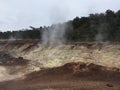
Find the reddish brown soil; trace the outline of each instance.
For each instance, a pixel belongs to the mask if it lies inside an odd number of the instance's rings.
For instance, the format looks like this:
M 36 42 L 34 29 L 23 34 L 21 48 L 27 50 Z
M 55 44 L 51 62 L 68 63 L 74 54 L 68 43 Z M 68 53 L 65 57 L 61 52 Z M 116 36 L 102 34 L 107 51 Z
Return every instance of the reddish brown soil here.
M 88 64 L 79 62 L 77 63 L 69 63 L 64 65 L 60 67 L 46 69 L 26 75 L 26 78 L 22 80 L 15 80 L 3 82 L 0 83 L 0 90 L 120 90 L 120 74 L 119 69 L 109 69 L 105 67 L 93 64 Z

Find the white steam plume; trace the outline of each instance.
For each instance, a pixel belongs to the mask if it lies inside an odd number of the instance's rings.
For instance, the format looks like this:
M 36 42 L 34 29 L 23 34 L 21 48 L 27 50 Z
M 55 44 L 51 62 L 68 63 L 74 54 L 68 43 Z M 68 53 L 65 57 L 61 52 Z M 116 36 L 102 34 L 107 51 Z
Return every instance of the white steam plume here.
M 95 39 L 97 42 L 102 42 L 107 39 L 107 28 L 108 30 L 107 26 L 109 26 L 105 23 L 101 23 L 98 29 L 98 32 Z
M 11 35 L 8 40 L 12 41 L 16 40 L 16 38 Z
M 69 10 L 66 6 L 66 8 L 59 7 L 57 6 L 53 6 L 53 8 L 49 11 L 51 11 L 50 14 L 50 22 L 53 23 L 53 25 L 52 26 L 48 28 L 44 28 L 44 30 L 42 34 L 42 40 L 43 42 L 42 43 L 46 45 L 54 45 L 52 44 L 57 45 L 55 44 L 59 45 L 57 44 L 63 44 L 64 40 L 65 42 L 65 38 L 66 26 L 67 28 L 66 23 L 63 23 L 65 21 L 66 21 L 68 16 Z M 54 24 L 55 23 L 60 23 L 58 24 Z M 64 24 L 60 24 L 61 22 Z
M 48 45 L 52 45 L 55 44 L 53 45 L 63 44 L 61 43 L 65 42 L 65 36 L 66 28 L 66 24 L 56 24 L 58 25 L 53 25 L 47 29 L 44 30 L 42 36 L 42 38 L 43 44 Z

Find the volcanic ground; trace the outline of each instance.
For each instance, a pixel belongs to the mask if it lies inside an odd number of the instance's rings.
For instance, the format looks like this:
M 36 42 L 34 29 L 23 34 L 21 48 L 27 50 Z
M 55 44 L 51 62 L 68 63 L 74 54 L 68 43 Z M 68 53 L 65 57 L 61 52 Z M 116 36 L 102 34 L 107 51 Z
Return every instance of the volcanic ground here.
M 120 43 L 115 42 L 117 43 L 104 42 L 100 43 L 94 42 L 68 42 L 63 44 L 57 45 L 44 45 L 38 40 L 1 40 L 0 43 L 0 90 L 120 90 Z

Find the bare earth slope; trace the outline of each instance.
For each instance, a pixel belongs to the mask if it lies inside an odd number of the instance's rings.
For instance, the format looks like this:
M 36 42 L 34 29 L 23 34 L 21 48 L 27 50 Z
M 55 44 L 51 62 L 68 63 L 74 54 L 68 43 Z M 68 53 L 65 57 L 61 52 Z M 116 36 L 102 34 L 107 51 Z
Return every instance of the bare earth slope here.
M 120 90 L 120 74 L 119 69 L 110 69 L 102 66 L 96 65 L 92 63 L 87 63 L 77 62 L 75 63 L 69 63 L 62 66 L 61 67 L 51 68 L 43 70 L 26 75 L 26 78 L 22 80 L 16 80 L 8 81 L 0 83 L 0 90 Z
M 45 45 L 41 44 L 39 40 L 15 40 L 11 41 L 7 40 L 1 40 L 0 43 L 0 90 L 120 90 L 120 43 L 110 43 L 102 42 L 104 43 L 88 42 L 73 42 L 75 43 L 68 42 L 64 44 L 60 45 L 51 45 L 53 46 Z

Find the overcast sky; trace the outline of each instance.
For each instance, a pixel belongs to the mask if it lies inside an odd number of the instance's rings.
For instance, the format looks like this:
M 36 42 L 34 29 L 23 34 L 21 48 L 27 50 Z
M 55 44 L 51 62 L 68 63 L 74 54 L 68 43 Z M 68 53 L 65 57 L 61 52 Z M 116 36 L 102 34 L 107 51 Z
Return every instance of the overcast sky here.
M 29 28 L 29 26 L 39 27 L 45 25 L 46 26 L 50 25 L 54 23 L 62 22 L 73 19 L 74 17 L 79 16 L 79 17 L 83 16 L 87 16 L 91 13 L 97 13 L 104 12 L 108 9 L 110 9 L 116 11 L 120 9 L 120 0 L 0 0 L 0 30 L 6 31 L 7 30 L 18 30 L 24 28 Z

